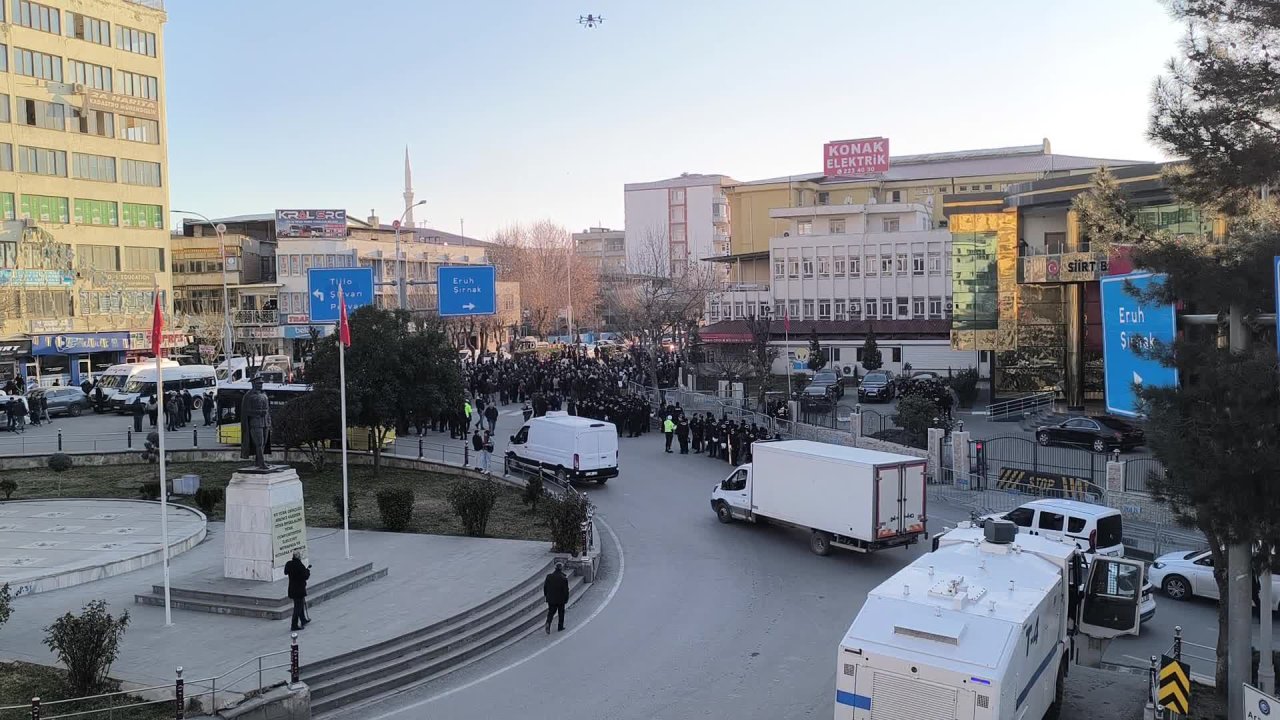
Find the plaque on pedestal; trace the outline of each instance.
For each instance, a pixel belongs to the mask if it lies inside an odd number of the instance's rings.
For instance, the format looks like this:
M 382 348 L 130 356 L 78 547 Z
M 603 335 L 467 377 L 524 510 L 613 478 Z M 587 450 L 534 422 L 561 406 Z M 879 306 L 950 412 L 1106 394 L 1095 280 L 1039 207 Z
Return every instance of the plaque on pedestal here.
M 300 552 L 305 563 L 308 559 L 308 554 L 302 486 L 295 469 L 287 466 L 270 466 L 266 468 L 250 467 L 236 470 L 225 492 L 226 520 L 224 534 L 224 577 L 270 582 L 284 578 L 284 567 L 295 551 Z

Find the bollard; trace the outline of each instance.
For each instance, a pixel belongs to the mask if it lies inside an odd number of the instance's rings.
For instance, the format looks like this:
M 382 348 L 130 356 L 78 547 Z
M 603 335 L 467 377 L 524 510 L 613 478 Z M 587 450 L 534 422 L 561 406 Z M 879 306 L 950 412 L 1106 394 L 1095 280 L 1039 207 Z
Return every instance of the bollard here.
M 1180 625 L 1175 627 L 1174 632 L 1175 635 L 1173 649 L 1175 660 L 1181 662 L 1182 658 L 1182 629 Z
M 63 440 L 62 429 L 58 427 L 57 434 L 57 447 L 59 452 L 63 452 Z
M 1153 709 L 1153 717 L 1158 718 L 1163 718 L 1163 712 L 1157 703 L 1157 679 L 1159 668 L 1159 660 L 1157 656 L 1152 655 L 1148 681 L 1149 686 L 1148 697 L 1149 706 Z
M 292 632 L 291 637 L 290 664 L 290 672 L 291 684 L 298 684 L 300 676 L 300 659 L 299 648 L 297 640 L 298 636 L 298 632 Z
M 193 447 L 198 447 L 198 435 L 197 428 L 193 426 L 192 430 L 193 436 Z
M 40 697 L 33 697 L 31 701 L 31 720 L 40 720 Z
M 176 720 L 184 720 L 185 714 L 184 682 L 183 677 L 183 668 L 180 666 L 176 668 L 175 695 L 175 716 Z
M 423 450 L 423 441 L 422 437 L 419 437 L 418 442 L 418 456 L 420 460 L 424 457 Z
M 464 440 L 464 461 L 463 466 L 465 467 L 469 466 L 469 452 L 470 444 Z
M 127 449 L 132 449 L 132 435 L 133 431 L 128 429 L 127 434 Z

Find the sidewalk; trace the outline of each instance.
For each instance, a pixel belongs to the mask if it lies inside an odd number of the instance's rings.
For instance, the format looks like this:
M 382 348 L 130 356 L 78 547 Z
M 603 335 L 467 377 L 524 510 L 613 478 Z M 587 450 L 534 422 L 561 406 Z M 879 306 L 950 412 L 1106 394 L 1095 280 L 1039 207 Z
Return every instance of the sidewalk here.
M 313 624 L 298 634 L 303 664 L 385 640 L 455 615 L 511 589 L 540 570 L 551 560 L 548 543 L 538 542 L 361 531 L 351 531 L 352 558 L 390 569 L 386 577 L 331 599 L 312 609 Z M 0 631 L 0 658 L 54 665 L 56 659 L 43 643 L 44 628 L 65 612 L 78 612 L 89 600 L 107 599 L 112 615 L 128 610 L 131 620 L 110 675 L 125 681 L 149 686 L 173 682 L 175 667 L 182 666 L 189 681 L 218 675 L 256 656 L 290 649 L 289 620 L 273 621 L 174 609 L 172 626 L 164 627 L 164 608 L 136 605 L 133 597 L 164 581 L 160 564 L 145 569 L 74 587 L 14 600 L 14 615 Z M 205 567 L 221 567 L 223 559 L 223 524 L 210 522 L 206 542 L 171 560 L 171 577 L 177 578 Z M 312 565 L 342 562 L 343 544 L 341 530 L 308 529 Z

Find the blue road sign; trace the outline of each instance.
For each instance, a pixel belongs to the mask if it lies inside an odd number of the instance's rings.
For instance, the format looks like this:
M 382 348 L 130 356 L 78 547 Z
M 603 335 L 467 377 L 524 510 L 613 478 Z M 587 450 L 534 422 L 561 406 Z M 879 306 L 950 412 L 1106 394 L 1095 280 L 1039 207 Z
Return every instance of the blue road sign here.
M 496 313 L 496 272 L 493 266 L 439 266 L 437 272 L 439 307 L 439 315 L 443 317 L 481 315 L 492 315 Z
M 348 315 L 361 306 L 375 304 L 373 269 L 362 267 L 310 269 L 308 273 L 308 288 L 310 321 L 314 323 L 339 322 L 339 306 L 338 293 L 340 288 L 344 294 Z
M 1126 280 L 1142 292 L 1164 281 L 1164 277 L 1147 273 L 1133 273 L 1126 275 L 1106 277 L 1101 280 L 1101 298 L 1103 321 L 1106 408 L 1109 412 L 1129 416 L 1139 415 L 1136 386 L 1172 386 L 1177 384 L 1176 368 L 1163 366 L 1158 360 L 1140 355 L 1135 351 L 1150 349 L 1156 340 L 1166 346 L 1171 345 L 1176 337 L 1176 313 L 1173 305 L 1144 302 L 1126 292 Z

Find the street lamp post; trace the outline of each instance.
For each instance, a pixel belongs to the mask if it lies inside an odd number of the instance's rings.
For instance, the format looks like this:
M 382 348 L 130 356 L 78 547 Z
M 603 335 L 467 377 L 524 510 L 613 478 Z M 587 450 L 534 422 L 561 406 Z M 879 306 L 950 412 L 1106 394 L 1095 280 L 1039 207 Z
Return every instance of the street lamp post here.
M 398 299 L 398 308 L 407 310 L 407 285 L 404 268 L 400 258 L 400 237 L 401 229 L 405 216 L 415 207 L 426 204 L 426 200 L 421 200 L 407 207 L 397 221 L 393 225 L 395 232 L 395 246 L 396 280 Z
M 195 216 L 214 229 L 218 237 L 221 259 L 222 291 L 224 307 L 224 356 L 229 370 L 230 360 L 233 354 L 233 338 L 227 269 L 227 256 L 225 244 L 225 236 L 226 226 L 220 223 L 216 224 L 206 216 L 196 212 L 180 210 L 170 210 L 174 214 Z

